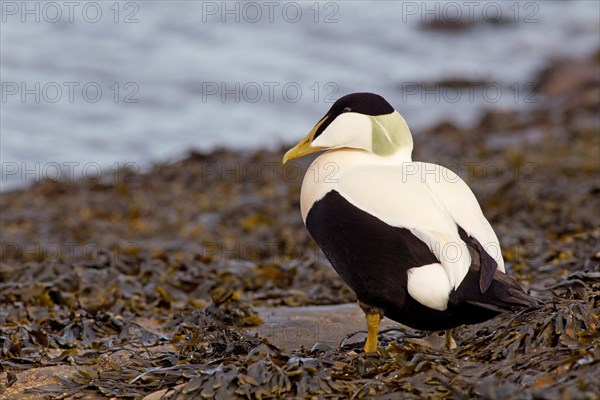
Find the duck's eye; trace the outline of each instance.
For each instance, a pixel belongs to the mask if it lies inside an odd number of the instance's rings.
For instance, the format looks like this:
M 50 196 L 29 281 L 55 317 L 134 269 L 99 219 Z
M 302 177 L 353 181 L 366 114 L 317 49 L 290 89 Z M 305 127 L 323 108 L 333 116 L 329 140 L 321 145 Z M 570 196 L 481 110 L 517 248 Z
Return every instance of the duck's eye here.
M 349 107 L 345 107 L 343 110 L 343 112 L 350 112 L 353 110 Z

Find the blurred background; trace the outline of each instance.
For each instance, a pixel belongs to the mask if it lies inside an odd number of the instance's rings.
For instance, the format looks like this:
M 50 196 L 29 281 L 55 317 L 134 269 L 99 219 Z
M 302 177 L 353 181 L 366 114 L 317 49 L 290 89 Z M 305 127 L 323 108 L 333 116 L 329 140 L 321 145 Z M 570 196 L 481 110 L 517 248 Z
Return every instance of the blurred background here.
M 0 1 L 0 399 L 53 398 L 158 398 L 175 386 L 193 398 L 210 397 L 217 387 L 223 398 L 251 397 L 248 387 L 264 398 L 510 398 L 527 399 L 598 398 L 600 287 L 600 134 L 600 1 L 285 1 Z M 415 158 L 447 166 L 465 179 L 499 237 L 507 270 L 542 306 L 454 331 L 459 347 L 455 352 L 437 351 L 401 327 L 379 337 L 387 350 L 375 359 L 357 354 L 364 336 L 352 334 L 364 326 L 364 313 L 356 306 L 354 294 L 332 268 L 305 228 L 299 212 L 300 185 L 309 157 L 282 166 L 283 150 L 303 137 L 339 97 L 358 90 L 383 94 L 406 119 L 415 137 Z
M 415 133 L 445 120 L 458 125 L 470 124 L 485 110 L 531 107 L 540 101 L 534 78 L 548 62 L 559 58 L 588 56 L 599 48 L 599 4 L 596 0 L 532 2 L 410 2 L 386 1 L 312 2 L 121 1 L 117 2 L 2 2 L 1 47 L 1 149 L 3 190 L 26 185 L 42 177 L 55 175 L 56 164 L 77 174 L 87 164 L 108 168 L 116 163 L 133 162 L 142 169 L 150 163 L 177 159 L 190 149 L 207 151 L 220 147 L 239 149 L 274 148 L 300 139 L 338 97 L 353 91 L 372 91 L 384 95 L 404 116 Z

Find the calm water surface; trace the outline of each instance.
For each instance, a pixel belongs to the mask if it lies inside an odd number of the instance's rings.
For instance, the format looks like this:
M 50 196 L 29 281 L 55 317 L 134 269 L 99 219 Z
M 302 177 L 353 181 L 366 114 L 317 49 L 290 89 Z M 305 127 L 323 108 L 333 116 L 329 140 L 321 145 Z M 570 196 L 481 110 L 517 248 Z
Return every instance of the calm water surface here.
M 530 85 L 537 71 L 554 58 L 588 55 L 600 47 L 598 1 L 494 2 L 461 2 L 439 3 L 377 1 L 321 2 L 252 2 L 148 1 L 126 2 L 76 2 L 71 7 L 62 2 L 3 2 L 0 38 L 2 94 L 0 130 L 3 190 L 22 185 L 53 171 L 42 169 L 49 165 L 72 165 L 78 171 L 89 162 L 102 167 L 129 161 L 142 165 L 178 157 L 190 148 L 208 150 L 221 146 L 239 149 L 272 148 L 301 138 L 340 95 L 355 91 L 375 91 L 389 99 L 416 131 L 446 118 L 458 124 L 468 124 L 487 108 L 532 107 L 539 98 Z M 458 31 L 425 30 L 423 21 L 433 21 L 435 13 L 445 20 L 456 19 L 458 13 L 474 26 Z M 490 83 L 481 90 L 434 87 L 425 93 L 423 83 L 457 78 Z M 491 23 L 501 13 L 501 23 Z

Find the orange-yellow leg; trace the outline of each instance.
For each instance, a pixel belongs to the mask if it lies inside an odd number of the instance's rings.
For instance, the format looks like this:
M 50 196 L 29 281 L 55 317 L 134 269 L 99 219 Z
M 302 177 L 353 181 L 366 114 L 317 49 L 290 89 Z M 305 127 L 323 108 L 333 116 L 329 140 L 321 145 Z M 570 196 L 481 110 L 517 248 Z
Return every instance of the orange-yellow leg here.
M 377 352 L 378 338 L 379 328 L 380 330 L 381 317 L 379 313 L 373 314 L 366 314 L 366 317 L 368 333 L 367 339 L 365 343 L 364 350 L 366 352 Z
M 452 329 L 448 329 L 445 333 L 445 344 L 446 350 L 452 350 L 456 348 L 457 348 L 457 344 L 455 340 L 453 339 L 452 334 Z

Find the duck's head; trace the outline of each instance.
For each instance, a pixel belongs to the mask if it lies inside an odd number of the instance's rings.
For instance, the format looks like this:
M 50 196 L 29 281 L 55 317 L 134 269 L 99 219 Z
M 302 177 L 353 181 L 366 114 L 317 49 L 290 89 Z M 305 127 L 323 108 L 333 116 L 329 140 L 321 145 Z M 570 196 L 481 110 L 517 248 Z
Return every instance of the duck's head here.
M 319 151 L 347 148 L 364 150 L 382 156 L 390 156 L 401 151 L 409 156 L 412 151 L 413 143 L 410 131 L 403 117 L 381 96 L 371 93 L 354 93 L 342 97 L 336 101 L 325 115 L 313 128 L 306 137 L 284 155 L 283 162 Z

